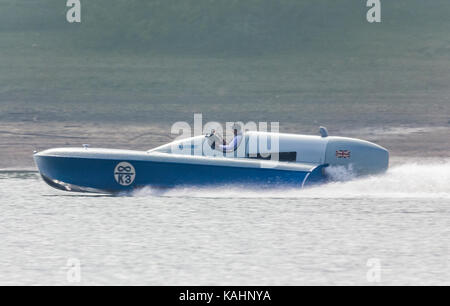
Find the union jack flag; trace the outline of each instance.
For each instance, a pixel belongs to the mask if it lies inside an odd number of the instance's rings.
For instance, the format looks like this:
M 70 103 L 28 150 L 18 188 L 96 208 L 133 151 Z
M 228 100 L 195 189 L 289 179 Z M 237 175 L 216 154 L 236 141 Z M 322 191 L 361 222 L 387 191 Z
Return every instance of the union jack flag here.
M 336 153 L 336 157 L 339 158 L 350 158 L 351 156 L 351 152 L 348 150 L 337 150 Z

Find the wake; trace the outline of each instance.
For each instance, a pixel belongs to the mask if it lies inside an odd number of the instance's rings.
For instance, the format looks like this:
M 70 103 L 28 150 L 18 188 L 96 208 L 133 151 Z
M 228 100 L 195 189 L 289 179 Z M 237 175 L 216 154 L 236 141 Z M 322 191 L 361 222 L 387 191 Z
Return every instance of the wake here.
M 350 171 L 339 169 L 331 169 L 334 181 L 313 187 L 303 189 L 289 188 L 265 189 L 257 188 L 231 187 L 227 186 L 210 188 L 178 188 L 166 190 L 161 190 L 146 188 L 133 192 L 132 196 L 141 197 L 151 196 L 168 197 L 227 199 L 282 198 L 311 198 L 317 199 L 350 198 L 397 198 L 450 199 L 450 160 L 442 160 L 423 163 L 411 162 L 391 167 L 385 174 L 360 178 L 355 178 Z

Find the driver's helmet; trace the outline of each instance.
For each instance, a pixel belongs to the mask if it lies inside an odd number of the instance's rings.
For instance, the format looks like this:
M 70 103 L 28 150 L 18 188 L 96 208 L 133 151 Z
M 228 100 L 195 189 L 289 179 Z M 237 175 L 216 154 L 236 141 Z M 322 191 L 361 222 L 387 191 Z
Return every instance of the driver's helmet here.
M 236 123 L 234 123 L 232 127 L 233 132 L 235 130 L 237 130 L 237 132 L 239 135 L 242 131 L 242 128 L 240 124 Z

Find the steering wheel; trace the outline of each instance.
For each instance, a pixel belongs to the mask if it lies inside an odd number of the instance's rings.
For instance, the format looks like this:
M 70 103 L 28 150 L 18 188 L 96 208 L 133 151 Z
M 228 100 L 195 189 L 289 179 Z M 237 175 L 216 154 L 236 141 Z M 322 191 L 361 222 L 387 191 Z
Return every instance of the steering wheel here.
M 208 134 L 205 136 L 208 140 L 208 143 L 212 149 L 216 149 L 215 145 L 217 144 L 215 143 L 222 143 L 223 141 L 221 137 L 215 133 L 215 130 L 212 130 L 210 134 Z

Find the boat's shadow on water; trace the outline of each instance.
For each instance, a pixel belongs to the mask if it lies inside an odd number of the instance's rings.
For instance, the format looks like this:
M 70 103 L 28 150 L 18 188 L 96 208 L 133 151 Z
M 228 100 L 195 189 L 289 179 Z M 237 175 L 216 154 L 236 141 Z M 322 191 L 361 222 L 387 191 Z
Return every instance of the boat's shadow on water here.
M 110 198 L 121 197 L 118 195 L 98 194 L 59 194 L 61 195 L 53 194 L 46 194 L 48 195 L 43 195 L 43 197 L 54 198 L 63 198 L 65 197 L 70 198 Z
M 42 196 L 51 198 L 53 197 L 58 198 L 65 198 L 63 197 L 72 198 L 115 198 L 138 197 L 148 197 L 152 196 L 157 197 L 165 197 L 167 192 L 174 190 L 170 188 L 157 188 L 159 189 L 154 188 L 150 189 L 144 188 L 142 189 L 137 189 L 130 191 L 115 193 L 88 193 L 90 192 L 83 193 L 77 192 L 67 193 L 67 191 L 63 191 L 66 193 L 56 194 L 46 194 Z M 175 196 L 167 196 L 168 197 L 177 197 Z
M 297 197 L 293 195 L 289 196 L 283 195 L 283 190 L 286 192 L 294 190 L 292 189 L 279 189 L 275 188 L 271 189 L 253 189 L 235 188 L 231 190 L 223 189 L 200 189 L 196 188 L 188 189 L 183 188 L 183 189 L 170 188 L 166 189 L 149 189 L 145 188 L 127 192 L 112 194 L 91 194 L 87 193 L 51 194 L 44 194 L 43 197 L 52 198 L 86 198 L 84 199 L 94 198 L 152 198 L 150 197 L 174 199 L 180 198 L 187 199 L 217 199 L 242 200 L 259 198 L 272 199 L 274 200 L 279 199 L 296 199 Z M 302 189 L 298 189 L 297 192 L 301 192 Z

